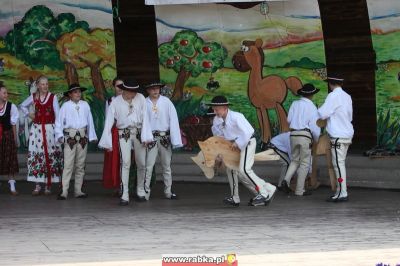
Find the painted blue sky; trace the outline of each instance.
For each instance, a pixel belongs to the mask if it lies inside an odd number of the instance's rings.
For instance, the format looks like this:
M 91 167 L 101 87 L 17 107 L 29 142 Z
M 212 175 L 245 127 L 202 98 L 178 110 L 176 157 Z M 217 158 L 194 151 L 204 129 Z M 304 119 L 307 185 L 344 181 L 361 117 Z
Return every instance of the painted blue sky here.
M 78 20 L 84 20 L 88 22 L 91 27 L 109 28 L 113 29 L 112 9 L 111 0 L 78 0 L 80 1 L 72 0 L 28 0 L 0 0 L 1 7 L 0 14 L 0 35 L 4 35 L 9 31 L 13 24 L 20 20 L 27 10 L 36 5 L 44 5 L 48 7 L 53 11 L 55 15 L 68 12 L 74 14 Z

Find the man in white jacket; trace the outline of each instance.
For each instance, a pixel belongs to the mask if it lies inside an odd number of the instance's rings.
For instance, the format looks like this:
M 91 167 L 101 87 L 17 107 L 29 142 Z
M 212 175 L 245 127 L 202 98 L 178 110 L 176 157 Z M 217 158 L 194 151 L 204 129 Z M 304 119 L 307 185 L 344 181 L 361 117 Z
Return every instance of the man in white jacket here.
M 115 122 L 118 129 L 120 150 L 122 165 L 121 177 L 122 185 L 122 194 L 119 205 L 124 206 L 129 205 L 129 172 L 131 164 L 131 151 L 133 146 L 137 168 L 137 172 L 138 184 L 144 182 L 146 157 L 146 145 L 153 141 L 150 125 L 147 115 L 146 108 L 146 102 L 145 98 L 142 94 L 138 93 L 139 89 L 139 85 L 136 81 L 132 80 L 125 80 L 118 87 L 123 91 L 122 95 L 117 96 L 111 103 L 108 109 L 104 129 L 99 143 L 99 147 L 111 150 L 113 149 L 112 142 L 112 128 Z M 143 186 L 137 185 L 137 196 L 140 198 L 145 198 L 147 194 Z
M 55 135 L 59 142 L 64 144 L 64 167 L 62 175 L 62 190 L 57 199 L 59 200 L 63 200 L 67 199 L 70 180 L 73 172 L 75 173 L 74 195 L 78 198 L 86 198 L 88 195 L 81 190 L 85 173 L 85 164 L 87 153 L 88 142 L 93 142 L 97 141 L 97 137 L 89 104 L 85 101 L 81 100 L 82 94 L 86 89 L 79 86 L 79 84 L 71 84 L 68 90 L 63 94 L 71 99 L 63 104 L 56 119 L 55 128 Z
M 183 146 L 181 137 L 178 117 L 175 107 L 169 98 L 161 95 L 160 91 L 164 84 L 159 82 L 154 82 L 145 86 L 145 87 L 149 96 L 146 99 L 147 111 L 147 115 L 149 118 L 154 141 L 147 145 L 147 150 L 146 171 L 144 184 L 139 184 L 144 186 L 147 192 L 146 196 L 146 200 L 148 200 L 150 196 L 150 187 L 152 172 L 158 155 L 159 155 L 162 169 L 162 174 L 164 182 L 164 193 L 166 198 L 171 199 L 177 199 L 177 195 L 171 190 L 172 186 L 172 176 L 171 167 L 172 149 L 181 147 Z
M 327 199 L 328 202 L 344 202 L 348 201 L 347 184 L 347 178 L 345 164 L 348 149 L 352 141 L 354 131 L 352 123 L 353 113 L 352 101 L 351 96 L 342 89 L 344 79 L 336 74 L 328 76 L 327 80 L 330 92 L 325 100 L 324 104 L 318 109 L 319 118 L 323 120 L 327 119 L 327 124 L 326 129 L 329 135 L 331 144 L 332 161 L 337 181 L 337 189 L 335 194 Z
M 297 92 L 302 98 L 293 102 L 289 110 L 288 117 L 288 121 L 290 129 L 290 137 L 291 155 L 292 159 L 284 179 L 282 182 L 282 190 L 287 193 L 291 192 L 289 186 L 291 179 L 297 170 L 297 181 L 295 195 L 300 196 L 304 196 L 311 195 L 311 191 L 304 189 L 306 177 L 310 167 L 312 146 L 313 142 L 317 142 L 320 135 L 320 129 L 316 123 L 318 116 L 316 105 L 311 100 L 314 94 L 318 93 L 319 89 L 315 88 L 312 84 L 306 84 Z
M 223 201 L 226 205 L 239 206 L 240 202 L 238 183 L 239 179 L 254 195 L 254 198 L 250 199 L 249 206 L 264 206 L 269 204 L 272 200 L 276 191 L 276 187 L 257 176 L 252 169 L 256 147 L 256 140 L 254 136 L 254 129 L 244 116 L 243 114 L 228 109 L 230 104 L 224 96 L 215 96 L 209 104 L 213 109 L 216 115 L 213 121 L 212 129 L 213 135 L 222 137 L 232 142 L 231 149 L 240 151 L 239 171 L 227 168 L 227 175 L 231 190 L 231 196 L 225 198 Z

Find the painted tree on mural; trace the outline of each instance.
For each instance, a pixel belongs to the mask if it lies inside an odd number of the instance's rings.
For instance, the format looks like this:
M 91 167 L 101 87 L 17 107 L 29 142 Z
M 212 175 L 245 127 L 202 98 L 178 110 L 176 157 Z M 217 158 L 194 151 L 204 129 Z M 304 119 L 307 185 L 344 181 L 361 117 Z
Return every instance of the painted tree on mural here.
M 53 13 L 48 7 L 41 5 L 37 5 L 28 10 L 20 22 L 15 24 L 12 30 L 9 31 L 5 37 L 5 44 L 8 51 L 26 64 L 36 69 L 41 69 L 45 66 L 55 69 L 62 69 L 64 65 L 60 58 L 60 56 L 55 44 L 58 38 L 64 34 L 79 29 L 88 30 L 89 26 L 87 22 L 83 21 L 76 21 L 74 15 L 70 13 L 62 13 L 55 17 Z
M 227 50 L 220 44 L 216 42 L 206 42 L 194 32 L 189 30 L 184 30 L 177 33 L 170 42 L 164 43 L 159 46 L 159 61 L 162 66 L 172 69 L 178 74 L 175 84 L 173 95 L 173 99 L 182 99 L 184 86 L 189 77 L 196 77 L 203 73 L 213 73 L 224 66 L 224 61 L 227 56 Z
M 57 42 L 57 48 L 60 53 L 61 59 L 69 64 L 74 68 L 82 68 L 89 67 L 92 81 L 95 91 L 94 95 L 100 100 L 104 100 L 105 86 L 102 74 L 101 69 L 107 65 L 114 65 L 115 53 L 113 42 L 114 40 L 114 36 L 112 30 L 106 29 L 98 29 L 88 32 L 82 29 L 78 29 L 70 33 L 64 34 Z

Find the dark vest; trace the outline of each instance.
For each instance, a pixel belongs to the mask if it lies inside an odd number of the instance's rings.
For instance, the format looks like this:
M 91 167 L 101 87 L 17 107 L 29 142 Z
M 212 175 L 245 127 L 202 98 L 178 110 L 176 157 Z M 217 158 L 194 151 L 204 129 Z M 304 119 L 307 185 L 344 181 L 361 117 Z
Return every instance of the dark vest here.
M 6 107 L 5 113 L 1 116 L 0 117 L 0 124 L 1 124 L 4 131 L 9 130 L 12 128 L 11 123 L 11 107 L 12 105 L 9 101 L 8 103 L 7 101 L 5 109 Z

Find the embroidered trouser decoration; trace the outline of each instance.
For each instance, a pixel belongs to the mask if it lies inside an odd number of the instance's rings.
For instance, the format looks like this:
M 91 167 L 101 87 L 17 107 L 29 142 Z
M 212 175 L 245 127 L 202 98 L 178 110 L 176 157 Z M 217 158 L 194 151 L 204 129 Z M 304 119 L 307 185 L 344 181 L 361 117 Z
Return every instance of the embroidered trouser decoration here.
M 65 136 L 65 144 L 64 151 L 64 167 L 62 177 L 62 185 L 63 187 L 62 196 L 67 197 L 68 193 L 69 185 L 73 171 L 75 174 L 75 183 L 74 187 L 75 195 L 79 195 L 82 194 L 82 188 L 83 180 L 85 173 L 85 163 L 87 152 L 87 145 L 75 145 L 78 141 L 72 130 L 66 133 L 69 133 L 69 137 Z M 70 145 L 74 139 L 75 143 L 74 145 Z M 73 137 L 70 136 L 73 135 Z
M 150 196 L 151 188 L 150 188 L 152 173 L 157 157 L 159 156 L 162 169 L 162 173 L 164 184 L 164 193 L 167 198 L 171 197 L 172 177 L 171 164 L 172 154 L 172 150 L 170 145 L 165 146 L 162 141 L 166 136 L 161 137 L 155 137 L 155 144 L 152 149 L 148 149 L 147 153 L 146 166 L 146 170 L 144 186 L 145 191 L 147 191 L 147 196 Z

